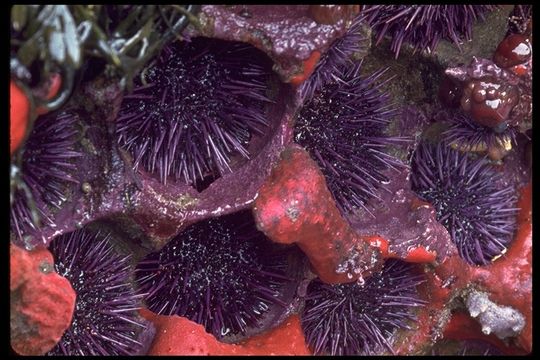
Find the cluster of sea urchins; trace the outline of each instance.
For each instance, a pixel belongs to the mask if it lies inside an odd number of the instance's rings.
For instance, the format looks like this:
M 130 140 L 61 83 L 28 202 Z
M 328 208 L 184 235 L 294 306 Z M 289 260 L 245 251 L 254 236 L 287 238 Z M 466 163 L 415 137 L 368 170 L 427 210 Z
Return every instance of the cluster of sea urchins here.
M 137 311 L 141 306 L 141 295 L 136 293 L 132 281 L 134 268 L 130 263 L 131 255 L 124 256 L 119 254 L 109 240 L 111 236 L 82 229 L 54 238 L 49 247 L 54 257 L 55 271 L 69 280 L 77 295 L 75 309 L 70 327 L 66 330 L 58 343 L 48 354 L 53 355 L 141 355 L 146 353 L 152 334 L 145 321 L 140 318 Z
M 355 283 L 332 285 L 324 283 L 317 279 L 313 280 L 308 287 L 305 306 L 302 316 L 301 321 L 307 342 L 315 354 L 340 355 L 378 354 L 387 350 L 393 352 L 391 340 L 395 331 L 399 329 L 410 329 L 409 323 L 415 320 L 414 308 L 424 304 L 417 292 L 417 286 L 423 282 L 423 276 L 414 272 L 414 265 L 398 260 L 391 259 L 386 261 L 382 270 L 366 279 L 363 284 Z
M 413 189 L 421 199 L 431 202 L 437 211 L 437 220 L 446 227 L 462 258 L 471 264 L 484 265 L 505 252 L 511 240 L 515 229 L 517 209 L 515 207 L 517 198 L 512 186 L 504 184 L 502 177 L 485 158 L 471 159 L 469 154 L 454 150 L 442 143 L 435 145 L 424 142 L 417 147 L 413 158 L 411 179 Z
M 369 198 L 377 197 L 381 184 L 388 181 L 382 170 L 389 168 L 395 168 L 402 165 L 397 159 L 385 152 L 385 148 L 391 144 L 396 144 L 405 139 L 388 137 L 385 132 L 392 118 L 396 113 L 395 109 L 389 101 L 389 95 L 379 89 L 385 83 L 380 80 L 386 70 L 380 70 L 366 77 L 360 76 L 361 64 L 351 64 L 349 68 L 342 67 L 332 75 L 332 80 L 318 85 L 312 96 L 306 99 L 296 118 L 294 130 L 294 140 L 308 151 L 313 159 L 317 161 L 326 179 L 328 187 L 334 197 L 339 208 L 344 212 L 349 213 L 362 208 L 367 209 L 366 204 Z
M 76 184 L 75 172 L 77 167 L 74 161 L 81 156 L 77 149 L 77 116 L 68 110 L 60 113 L 52 113 L 38 118 L 25 144 L 20 170 L 21 182 L 13 195 L 13 201 L 10 212 L 10 226 L 16 237 L 16 241 L 24 244 L 24 238 L 30 232 L 39 228 L 38 224 L 50 224 L 54 209 L 60 209 L 62 204 L 66 201 L 70 191 L 70 184 Z
M 284 290 L 295 281 L 288 276 L 288 258 L 257 229 L 249 211 L 196 222 L 168 242 L 162 250 L 147 255 L 132 271 L 130 256 L 119 256 L 108 237 L 85 229 L 57 237 L 50 245 L 57 273 L 69 279 L 78 296 L 72 324 L 49 355 L 136 355 L 146 352 L 148 327 L 137 313 L 143 298 L 148 308 L 159 315 L 181 315 L 200 324 L 220 340 L 232 335 L 244 335 L 259 326 L 274 307 L 285 308 Z M 116 124 L 117 143 L 133 155 L 134 165 L 157 175 L 164 184 L 172 179 L 200 188 L 230 170 L 236 159 L 250 159 L 249 145 L 253 136 L 263 136 L 267 128 L 266 107 L 270 101 L 268 84 L 272 64 L 250 45 L 203 38 L 168 45 L 157 60 L 142 74 L 133 93 L 125 96 Z M 389 180 L 384 172 L 404 165 L 385 151 L 386 147 L 407 140 L 386 135 L 386 129 L 397 112 L 386 93 L 381 91 L 383 70 L 361 77 L 361 64 L 349 60 L 365 39 L 358 30 L 366 20 L 377 34 L 378 43 L 386 34 L 392 37 L 392 49 L 398 57 L 403 42 L 420 51 L 433 49 L 442 38 L 458 44 L 471 37 L 472 23 L 496 7 L 488 5 L 367 5 L 343 38 L 337 40 L 323 57 L 300 91 L 302 105 L 295 117 L 294 140 L 307 150 L 320 167 L 337 204 L 345 214 L 367 206 L 368 199 L 377 198 L 382 185 Z M 496 132 L 457 112 L 450 128 L 443 135 L 443 141 L 435 145 L 424 142 L 416 148 L 412 161 L 411 185 L 419 197 L 435 206 L 438 220 L 447 228 L 463 259 L 472 264 L 485 265 L 505 252 L 515 230 L 516 193 L 486 159 L 476 159 L 450 145 L 466 151 L 516 141 L 514 128 Z M 315 354 L 343 355 L 374 354 L 393 350 L 394 334 L 415 320 L 415 308 L 424 305 L 416 289 L 424 278 L 413 265 L 393 258 L 363 282 L 333 285 L 314 279 L 308 286 L 301 321 L 307 343 Z M 47 222 L 51 209 L 61 207 L 69 190 L 65 183 L 75 183 L 73 160 L 81 155 L 75 150 L 75 117 L 68 112 L 39 119 L 25 147 L 22 168 L 23 188 L 17 190 L 11 212 L 11 227 L 19 238 L 36 226 L 27 199 L 33 199 L 42 218 Z
M 287 275 L 287 256 L 281 251 L 276 251 L 275 246 L 262 233 L 257 230 L 252 215 L 248 210 L 239 213 L 206 220 L 192 225 L 170 241 L 161 251 L 152 253 L 139 262 L 136 273 L 141 292 L 146 293 L 145 302 L 149 309 L 161 315 L 176 315 L 183 316 L 204 326 L 208 332 L 220 339 L 226 336 L 243 335 L 250 329 L 257 328 L 263 318 L 276 305 L 281 308 L 287 306 L 282 297 L 284 289 L 292 282 Z
M 175 42 L 163 49 L 162 54 L 141 76 L 133 93 L 125 96 L 117 121 L 118 144 L 132 153 L 135 167 L 141 165 L 148 172 L 157 174 L 165 185 L 169 177 L 200 188 L 225 173 L 231 171 L 231 158 L 236 155 L 249 159 L 248 145 L 253 135 L 263 135 L 268 126 L 264 110 L 268 102 L 268 80 L 271 70 L 271 63 L 261 52 L 250 45 L 207 38 L 195 38 L 188 42 Z
M 378 43 L 387 35 L 391 37 L 391 49 L 398 58 L 402 44 L 407 43 L 413 47 L 414 51 L 433 51 L 441 39 L 451 41 L 459 46 L 465 40 L 471 40 L 473 23 L 479 19 L 484 19 L 486 13 L 495 9 L 494 5 L 365 5 L 362 11 L 366 15 L 366 19 L 376 34 Z

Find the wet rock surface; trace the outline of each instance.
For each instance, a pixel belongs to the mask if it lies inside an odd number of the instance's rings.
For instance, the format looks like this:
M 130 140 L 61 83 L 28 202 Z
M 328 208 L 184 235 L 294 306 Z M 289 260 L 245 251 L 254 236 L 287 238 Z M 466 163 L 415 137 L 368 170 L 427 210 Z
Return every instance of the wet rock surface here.
M 323 52 L 330 46 L 331 42 L 344 33 L 354 13 L 346 6 L 342 6 L 334 11 L 333 16 L 314 15 L 309 5 L 290 5 L 278 6 L 256 5 L 204 5 L 202 11 L 203 35 L 230 40 L 243 41 L 251 44 L 266 52 L 276 63 L 276 69 L 285 81 L 298 73 L 302 71 L 302 62 L 308 59 L 314 51 Z
M 456 253 L 456 249 L 447 231 L 436 219 L 435 209 L 429 204 L 419 200 L 410 188 L 409 178 L 410 170 L 406 168 L 397 173 L 391 170 L 389 183 L 381 193 L 381 199 L 373 202 L 371 214 L 365 212 L 358 212 L 350 217 L 351 223 L 357 232 L 364 236 L 379 236 L 388 242 L 388 256 L 401 258 L 410 261 L 427 262 L 436 260 L 441 261 Z

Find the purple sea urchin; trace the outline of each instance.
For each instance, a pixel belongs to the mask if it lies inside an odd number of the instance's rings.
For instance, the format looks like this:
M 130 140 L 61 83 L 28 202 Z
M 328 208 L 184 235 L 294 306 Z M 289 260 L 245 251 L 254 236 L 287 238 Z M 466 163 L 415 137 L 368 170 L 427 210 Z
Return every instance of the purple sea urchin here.
M 265 105 L 269 102 L 267 82 L 271 71 L 271 62 L 258 50 L 249 45 L 205 38 L 196 38 L 189 42 L 176 42 L 165 48 L 156 63 L 144 72 L 145 85 L 139 81 L 133 93 L 125 97 L 117 121 L 118 144 L 132 153 L 135 167 L 142 165 L 148 172 L 157 173 L 165 185 L 169 176 L 195 186 L 204 181 L 212 180 L 231 170 L 231 156 L 238 154 L 248 160 L 250 156 L 247 146 L 253 134 L 263 135 L 268 125 L 265 116 Z
M 517 209 L 514 207 L 518 198 L 512 186 L 497 184 L 502 182 L 501 176 L 484 158 L 472 160 L 465 154 L 442 144 L 434 145 L 421 143 L 415 152 L 412 163 L 412 187 L 419 197 L 432 203 L 437 212 L 437 220 L 447 228 L 462 258 L 471 264 L 484 265 L 505 251 L 512 238 L 515 229 Z
M 130 263 L 130 255 L 124 256 L 117 254 L 109 241 L 109 236 L 98 233 L 91 233 L 87 230 L 81 229 L 54 239 L 49 247 L 55 259 L 55 270 L 69 280 L 77 295 L 75 309 L 71 325 L 66 331 L 59 342 L 48 354 L 53 355 L 136 355 L 145 353 L 151 339 L 149 333 L 153 331 L 136 312 L 140 307 L 142 295 L 137 294 L 132 284 L 133 267 Z
M 458 112 L 449 117 L 451 124 L 450 128 L 442 134 L 445 142 L 450 145 L 459 147 L 459 148 L 472 151 L 486 151 L 491 148 L 497 147 L 508 148 L 512 144 L 516 144 L 516 131 L 513 127 L 509 127 L 501 133 L 493 130 L 492 128 L 483 126 L 474 121 L 468 116 L 462 113 Z
M 250 211 L 243 212 L 207 220 L 194 224 L 169 242 L 161 251 L 150 254 L 137 265 L 137 279 L 142 292 L 148 293 L 145 300 L 149 309 L 161 315 L 177 315 L 184 316 L 204 326 L 210 332 L 220 339 L 227 335 L 245 334 L 248 328 L 256 327 L 272 305 L 286 306 L 281 297 L 284 287 L 292 281 L 286 276 L 287 258 L 281 251 L 276 254 L 274 245 L 267 240 L 264 234 L 257 230 Z
M 51 209 L 58 209 L 66 200 L 69 193 L 70 186 L 78 182 L 73 176 L 77 166 L 73 161 L 82 155 L 76 149 L 77 120 L 76 115 L 69 111 L 65 111 L 61 113 L 48 114 L 37 119 L 25 146 L 21 164 L 20 177 L 21 184 L 13 193 L 13 200 L 10 212 L 10 225 L 17 239 L 24 242 L 24 238 L 27 232 L 38 229 L 38 224 L 33 220 L 32 211 L 29 201 L 33 201 L 41 223 L 51 223 Z
M 362 30 L 363 22 L 363 16 L 359 15 L 352 21 L 351 26 L 343 36 L 334 41 L 328 50 L 322 55 L 313 72 L 307 80 L 301 85 L 300 92 L 300 96 L 302 100 L 312 98 L 315 91 L 333 79 L 333 74 L 339 72 L 342 67 L 350 61 L 353 54 L 361 51 L 366 45 L 368 40 Z
M 401 138 L 391 138 L 384 134 L 392 116 L 396 115 L 396 111 L 392 105 L 388 103 L 389 95 L 380 91 L 381 83 L 375 84 L 385 71 L 378 71 L 365 78 L 360 77 L 361 64 L 357 64 L 342 73 L 333 74 L 333 81 L 325 84 L 306 101 L 296 117 L 294 132 L 294 140 L 306 149 L 317 162 L 326 178 L 328 186 L 334 197 L 341 211 L 351 212 L 358 208 L 365 207 L 366 200 L 377 195 L 381 183 L 388 180 L 382 173 L 383 169 L 396 167 L 402 165 L 398 160 L 384 152 L 385 146 L 405 140 Z
M 391 48 L 398 58 L 402 43 L 408 43 L 413 46 L 414 50 L 429 51 L 434 50 L 441 38 L 451 41 L 458 46 L 464 40 L 470 40 L 472 36 L 472 27 L 475 21 L 482 19 L 487 12 L 494 10 L 497 6 L 489 5 L 365 5 L 362 12 L 366 15 L 366 20 L 377 34 L 377 44 L 388 34 L 392 37 Z
M 365 284 L 353 283 L 334 285 L 325 284 L 316 278 L 308 287 L 305 307 L 301 320 L 307 342 L 315 354 L 344 355 L 354 355 L 383 353 L 386 349 L 392 351 L 391 337 L 397 329 L 409 329 L 408 322 L 416 320 L 412 309 L 425 303 L 417 295 L 416 286 L 423 282 L 423 276 L 414 273 L 414 265 L 398 260 L 391 259 L 386 262 L 382 270 L 365 280 Z

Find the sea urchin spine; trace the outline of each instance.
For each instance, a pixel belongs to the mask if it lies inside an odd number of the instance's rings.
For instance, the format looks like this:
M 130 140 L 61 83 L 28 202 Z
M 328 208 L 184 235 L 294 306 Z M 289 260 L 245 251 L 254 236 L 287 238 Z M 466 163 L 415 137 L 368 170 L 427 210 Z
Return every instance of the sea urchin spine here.
M 509 127 L 501 133 L 495 132 L 492 128 L 481 125 L 471 119 L 468 115 L 458 112 L 450 116 L 449 120 L 451 124 L 449 128 L 442 134 L 443 138 L 446 143 L 463 151 L 480 152 L 492 151 L 493 149 L 500 148 L 506 151 L 512 149 L 512 144 L 516 145 L 516 129 L 513 127 Z
M 263 135 L 268 126 L 265 116 L 265 107 L 269 101 L 267 94 L 271 66 L 260 51 L 248 45 L 205 38 L 196 38 L 188 42 L 175 42 L 164 49 L 154 65 L 144 71 L 142 75 L 144 83 L 138 82 L 133 94 L 125 96 L 117 121 L 118 144 L 132 153 L 135 167 L 142 165 L 146 171 L 157 174 L 165 185 L 169 176 L 194 186 L 203 181 L 212 180 L 231 170 L 231 156 L 237 154 L 248 160 L 250 156 L 247 146 L 253 134 Z
M 432 203 L 437 212 L 437 220 L 443 224 L 449 232 L 462 258 L 471 264 L 484 265 L 505 251 L 512 238 L 515 229 L 517 209 L 515 206 L 517 199 L 514 188 L 509 185 L 503 185 L 501 174 L 494 169 L 485 158 L 471 160 L 468 155 L 442 144 L 433 145 L 426 143 L 421 143 L 415 152 L 412 164 L 412 187 L 419 197 Z
M 333 80 L 325 84 L 306 101 L 296 117 L 294 136 L 295 141 L 306 149 L 314 160 L 319 164 L 338 206 L 342 212 L 352 212 L 359 208 L 366 208 L 366 201 L 373 197 L 377 197 L 381 184 L 388 181 L 382 170 L 389 168 L 395 168 L 402 165 L 398 160 L 384 151 L 388 145 L 395 144 L 405 140 L 404 138 L 390 137 L 383 134 L 396 112 L 393 106 L 388 102 L 389 98 L 388 94 L 381 92 L 380 87 L 385 82 L 376 83 L 383 74 L 384 70 L 376 72 L 365 78 L 360 77 L 361 64 L 356 64 L 346 70 L 333 74 Z
M 342 355 L 378 354 L 388 350 L 392 352 L 391 338 L 397 329 L 409 329 L 408 322 L 415 319 L 413 308 L 424 305 L 424 301 L 418 297 L 416 286 L 423 282 L 423 276 L 414 273 L 414 265 L 398 260 L 391 259 L 386 262 L 382 270 L 366 279 L 363 284 L 353 283 L 334 285 L 325 284 L 316 278 L 308 287 L 305 307 L 301 320 L 307 342 L 315 354 Z
M 161 251 L 150 254 L 139 263 L 137 269 L 137 279 L 142 292 L 148 293 L 145 300 L 149 309 L 161 315 L 177 315 L 184 316 L 202 325 L 219 339 L 227 335 L 246 334 L 247 328 L 258 327 L 259 322 L 272 305 L 276 304 L 282 307 L 286 305 L 281 298 L 284 287 L 292 281 L 286 276 L 287 258 L 283 252 L 273 254 L 271 246 L 275 246 L 256 228 L 250 211 L 207 220 L 192 225 L 168 243 Z
M 130 264 L 130 255 L 122 256 L 116 253 L 114 248 L 109 242 L 109 236 L 98 233 L 91 233 L 87 230 L 81 229 L 54 239 L 49 247 L 55 258 L 55 268 L 57 273 L 67 278 L 72 285 L 77 295 L 75 310 L 71 325 L 66 331 L 58 344 L 50 351 L 48 355 L 141 355 L 147 350 L 153 329 L 148 327 L 146 323 L 137 313 L 141 303 L 142 294 L 137 294 L 132 284 L 133 268 Z
M 315 92 L 325 84 L 332 80 L 334 74 L 340 71 L 341 68 L 352 61 L 351 57 L 365 48 L 369 41 L 362 29 L 364 17 L 358 14 L 353 20 L 350 27 L 344 35 L 333 42 L 329 49 L 322 55 L 313 72 L 307 80 L 301 85 L 300 92 L 300 96 L 302 100 L 312 98 Z
M 450 41 L 459 46 L 463 40 L 470 40 L 472 35 L 472 26 L 477 19 L 483 19 L 486 13 L 495 9 L 494 5 L 366 5 L 363 10 L 368 22 L 377 34 L 377 44 L 388 34 L 392 37 L 391 49 L 398 58 L 402 43 L 408 43 L 413 46 L 414 50 L 430 51 L 434 50 L 440 40 L 445 39 Z
M 21 184 L 13 193 L 13 203 L 11 209 L 11 228 L 19 241 L 23 241 L 28 232 L 36 230 L 39 226 L 33 219 L 31 206 L 28 201 L 33 201 L 38 212 L 40 221 L 48 224 L 52 223 L 51 216 L 51 209 L 59 209 L 67 199 L 70 184 L 78 183 L 74 176 L 77 167 L 74 160 L 81 156 L 76 147 L 77 138 L 76 115 L 69 111 L 60 113 L 48 114 L 37 119 L 30 135 L 25 145 L 21 167 Z

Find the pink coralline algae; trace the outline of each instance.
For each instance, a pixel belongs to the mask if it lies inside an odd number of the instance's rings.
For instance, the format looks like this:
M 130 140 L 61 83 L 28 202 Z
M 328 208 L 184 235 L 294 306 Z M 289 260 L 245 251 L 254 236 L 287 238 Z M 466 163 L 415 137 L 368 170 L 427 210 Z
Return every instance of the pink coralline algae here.
M 50 252 L 43 248 L 28 252 L 16 246 L 10 245 L 10 331 L 11 345 L 14 351 L 21 355 L 42 355 L 54 347 L 70 324 L 75 305 L 76 295 L 68 280 L 54 272 L 53 258 Z

